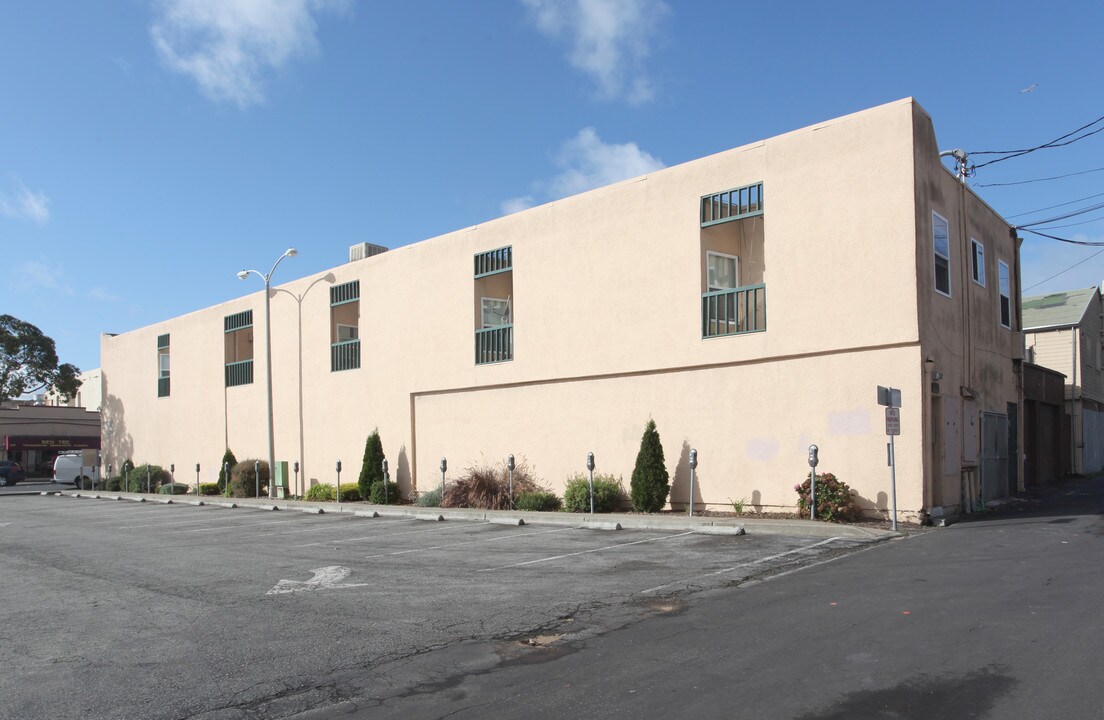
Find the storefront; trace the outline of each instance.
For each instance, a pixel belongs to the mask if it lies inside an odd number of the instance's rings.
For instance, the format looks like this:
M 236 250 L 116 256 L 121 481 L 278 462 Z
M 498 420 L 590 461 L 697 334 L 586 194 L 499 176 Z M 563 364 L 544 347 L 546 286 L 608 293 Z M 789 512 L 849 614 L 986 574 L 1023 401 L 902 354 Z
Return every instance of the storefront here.
M 100 446 L 100 414 L 79 408 L 52 406 L 11 404 L 0 407 L 0 458 L 17 461 L 24 469 L 29 478 L 51 477 L 54 459 L 61 453 L 88 450 L 98 450 Z

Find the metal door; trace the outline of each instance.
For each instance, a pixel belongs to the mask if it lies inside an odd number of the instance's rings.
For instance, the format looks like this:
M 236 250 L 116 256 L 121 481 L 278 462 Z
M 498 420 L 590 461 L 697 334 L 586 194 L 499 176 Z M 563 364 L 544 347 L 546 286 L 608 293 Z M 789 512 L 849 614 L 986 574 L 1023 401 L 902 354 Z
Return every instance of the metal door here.
M 1007 416 L 993 413 L 982 413 L 981 424 L 982 443 L 981 472 L 982 500 L 986 501 L 1004 497 L 1008 494 L 1009 462 L 1009 421 Z

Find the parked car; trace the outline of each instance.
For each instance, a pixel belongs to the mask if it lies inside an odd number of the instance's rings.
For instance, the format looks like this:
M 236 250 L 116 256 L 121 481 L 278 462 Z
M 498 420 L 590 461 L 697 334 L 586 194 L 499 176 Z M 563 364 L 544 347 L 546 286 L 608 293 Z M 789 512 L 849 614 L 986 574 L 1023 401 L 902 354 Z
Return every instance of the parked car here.
M 99 483 L 99 477 L 98 469 L 95 465 L 86 462 L 82 453 L 58 455 L 54 462 L 53 473 L 53 479 L 55 483 L 67 483 L 79 485 L 82 477 Z
M 0 486 L 11 486 L 17 483 L 25 480 L 25 473 L 23 469 L 17 462 L 5 460 L 0 460 Z

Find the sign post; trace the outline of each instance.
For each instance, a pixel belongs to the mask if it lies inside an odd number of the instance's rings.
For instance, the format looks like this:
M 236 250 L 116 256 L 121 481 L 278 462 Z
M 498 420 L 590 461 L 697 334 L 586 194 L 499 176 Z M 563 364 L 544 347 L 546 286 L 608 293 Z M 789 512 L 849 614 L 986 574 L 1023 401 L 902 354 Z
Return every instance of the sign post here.
M 888 449 L 888 462 L 891 473 L 891 498 L 892 506 L 891 527 L 893 531 L 897 531 L 897 512 L 895 470 L 895 452 L 894 437 L 900 434 L 900 414 L 901 394 L 899 389 L 878 386 L 878 403 L 885 406 L 886 434 L 889 438 Z

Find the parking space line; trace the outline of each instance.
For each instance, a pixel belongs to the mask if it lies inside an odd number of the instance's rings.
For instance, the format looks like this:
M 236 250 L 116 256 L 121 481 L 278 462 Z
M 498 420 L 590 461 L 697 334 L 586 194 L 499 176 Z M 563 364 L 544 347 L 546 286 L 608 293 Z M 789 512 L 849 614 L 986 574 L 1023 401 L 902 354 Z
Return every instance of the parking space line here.
M 510 564 L 502 566 L 481 569 L 477 572 L 486 572 L 524 566 L 557 560 L 575 556 L 608 550 L 620 549 L 624 547 L 652 542 L 658 542 L 694 534 L 693 530 L 681 533 L 622 543 L 544 558 Z
M 181 524 L 191 524 L 204 522 L 208 522 L 212 520 L 227 520 L 240 519 L 241 515 L 229 514 L 223 515 L 220 513 L 206 518 L 193 518 L 186 520 L 178 520 L 138 524 L 132 525 L 121 525 L 116 529 L 132 529 L 154 527 L 160 527 Z M 199 513 L 205 514 L 214 513 L 218 511 L 213 511 L 200 510 Z
M 230 530 L 234 530 L 243 527 L 262 525 L 284 524 L 288 523 L 310 521 L 305 518 L 298 518 L 287 520 L 272 520 L 255 523 L 248 523 L 237 525 L 227 525 L 215 527 L 197 528 L 182 530 L 169 531 L 163 534 L 179 534 Z
M 489 538 L 482 538 L 468 541 L 451 543 L 444 545 L 433 546 L 421 548 L 416 548 L 367 556 L 363 559 L 372 559 L 412 553 L 453 547 L 484 542 L 492 542 L 509 539 L 518 539 L 523 537 L 563 532 L 578 529 L 575 527 L 565 527 L 556 529 L 532 532 L 508 533 Z
M 759 564 L 768 562 L 797 553 L 815 548 L 845 538 L 839 537 L 830 538 L 784 552 L 750 561 L 726 568 L 695 576 L 682 580 L 676 581 L 640 591 L 639 594 L 649 594 L 660 590 L 719 575 Z
M 293 547 L 309 547 L 323 545 L 328 545 L 387 537 L 446 530 L 451 528 L 447 525 L 435 524 L 431 527 L 419 530 L 406 531 L 395 533 L 385 533 L 354 538 L 348 538 L 330 541 L 318 542 L 297 545 Z M 492 524 L 488 522 L 479 522 L 469 526 L 464 525 L 454 526 L 450 529 L 469 527 L 476 527 Z
M 315 531 L 313 530 L 326 527 L 321 522 L 310 528 L 296 530 L 278 531 L 267 533 L 260 533 L 242 536 L 244 539 L 270 536 L 274 535 L 295 534 Z M 345 517 L 330 518 L 328 522 L 341 521 L 348 521 L 342 524 L 349 524 L 358 519 L 364 519 L 354 516 L 343 516 Z M 379 524 L 401 522 L 406 518 L 394 518 L 392 519 L 374 519 L 371 524 Z
M 148 509 L 138 509 L 143 507 L 138 505 L 130 507 L 108 508 L 102 512 L 108 512 L 115 509 L 122 511 L 128 511 L 147 516 L 158 516 L 170 513 L 178 513 L 184 508 L 165 508 L 151 507 Z M 121 515 L 113 515 L 108 519 L 89 521 L 89 524 L 98 524 L 117 523 L 122 519 Z

